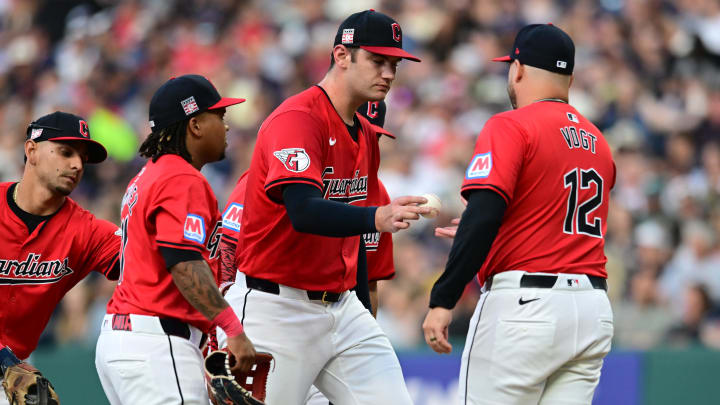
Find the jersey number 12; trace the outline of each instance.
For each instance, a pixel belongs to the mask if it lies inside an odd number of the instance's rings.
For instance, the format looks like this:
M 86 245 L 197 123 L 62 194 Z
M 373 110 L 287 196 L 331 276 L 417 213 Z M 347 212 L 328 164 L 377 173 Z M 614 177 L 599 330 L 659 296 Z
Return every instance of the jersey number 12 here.
M 603 200 L 603 178 L 593 169 L 585 170 L 576 168 L 564 175 L 564 188 L 570 188 L 567 203 L 567 211 L 564 221 L 563 232 L 567 234 L 572 234 L 576 233 L 599 238 L 602 238 L 602 224 L 601 218 L 597 217 L 592 219 L 592 223 L 588 223 L 588 216 L 602 204 Z M 587 189 L 591 188 L 591 183 L 595 184 L 595 193 L 592 197 L 581 202 L 578 201 L 578 188 L 583 189 Z M 578 171 L 580 174 L 578 178 Z

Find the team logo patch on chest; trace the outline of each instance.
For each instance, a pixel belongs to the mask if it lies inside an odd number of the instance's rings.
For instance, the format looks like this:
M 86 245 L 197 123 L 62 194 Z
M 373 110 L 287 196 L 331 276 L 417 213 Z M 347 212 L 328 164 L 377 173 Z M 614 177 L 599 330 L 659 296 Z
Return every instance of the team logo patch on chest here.
M 73 269 L 68 266 L 68 258 L 44 261 L 40 261 L 41 255 L 30 252 L 25 261 L 21 261 L 6 259 L 0 259 L 0 284 L 49 284 L 57 282 L 67 275 L 74 273 Z
M 185 221 L 184 228 L 184 238 L 198 243 L 203 244 L 205 240 L 206 234 L 205 228 L 204 221 L 202 217 L 194 214 L 188 214 Z
M 286 169 L 292 172 L 299 173 L 305 171 L 310 165 L 310 157 L 303 148 L 288 148 L 273 152 L 273 155 L 282 162 Z
M 491 152 L 482 154 L 478 154 L 474 156 L 466 172 L 466 179 L 484 178 L 488 177 L 491 171 L 492 167 L 492 159 Z
M 368 176 L 360 176 L 360 170 L 356 170 L 352 178 L 329 178 L 330 175 L 334 174 L 334 167 L 327 167 L 323 172 L 323 196 L 325 199 L 349 203 L 356 201 L 364 200 L 367 198 L 368 182 Z

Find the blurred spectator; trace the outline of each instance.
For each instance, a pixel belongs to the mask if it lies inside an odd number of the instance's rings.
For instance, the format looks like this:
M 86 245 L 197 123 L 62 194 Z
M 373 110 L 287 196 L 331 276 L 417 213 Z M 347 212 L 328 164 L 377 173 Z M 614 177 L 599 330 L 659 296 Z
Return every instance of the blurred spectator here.
M 682 317 L 679 322 L 669 329 L 664 339 L 663 343 L 667 345 L 676 346 L 687 346 L 701 344 L 700 335 L 701 327 L 707 315 L 712 308 L 712 303 L 705 287 L 700 284 L 693 284 L 683 290 L 683 297 L 684 301 Z
M 661 304 L 658 294 L 657 281 L 657 274 L 649 269 L 639 271 L 633 275 L 630 281 L 630 298 L 614 304 L 614 324 L 615 328 L 614 343 L 617 347 L 628 349 L 651 349 L 661 342 L 672 323 L 673 319 L 666 307 Z

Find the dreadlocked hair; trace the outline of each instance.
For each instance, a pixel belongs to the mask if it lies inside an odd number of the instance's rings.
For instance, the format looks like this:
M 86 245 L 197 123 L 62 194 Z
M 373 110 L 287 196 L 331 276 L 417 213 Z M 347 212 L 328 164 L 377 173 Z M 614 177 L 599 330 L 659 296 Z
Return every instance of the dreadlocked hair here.
M 139 152 L 140 156 L 151 158 L 154 163 L 161 156 L 167 154 L 175 154 L 180 156 L 189 163 L 193 161 L 186 147 L 186 129 L 190 119 L 187 119 L 171 125 L 156 132 L 152 132 L 145 140 L 140 147 Z

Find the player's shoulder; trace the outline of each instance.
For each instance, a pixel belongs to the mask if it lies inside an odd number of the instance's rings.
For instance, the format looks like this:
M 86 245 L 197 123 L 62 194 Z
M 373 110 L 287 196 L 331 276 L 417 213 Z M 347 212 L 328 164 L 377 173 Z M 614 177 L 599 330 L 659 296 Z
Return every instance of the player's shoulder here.
M 313 86 L 290 97 L 280 104 L 268 117 L 261 127 L 266 128 L 272 123 L 280 118 L 286 118 L 291 116 L 295 120 L 301 118 L 320 124 L 327 115 L 327 110 L 332 107 L 327 96 L 319 86 Z
M 188 162 L 179 155 L 171 154 L 167 154 L 159 157 L 156 162 L 149 162 L 148 165 L 152 168 L 148 172 L 155 180 L 161 183 L 165 181 L 173 180 L 178 181 L 184 181 L 193 180 L 207 183 L 207 181 L 200 171 L 196 169 Z

